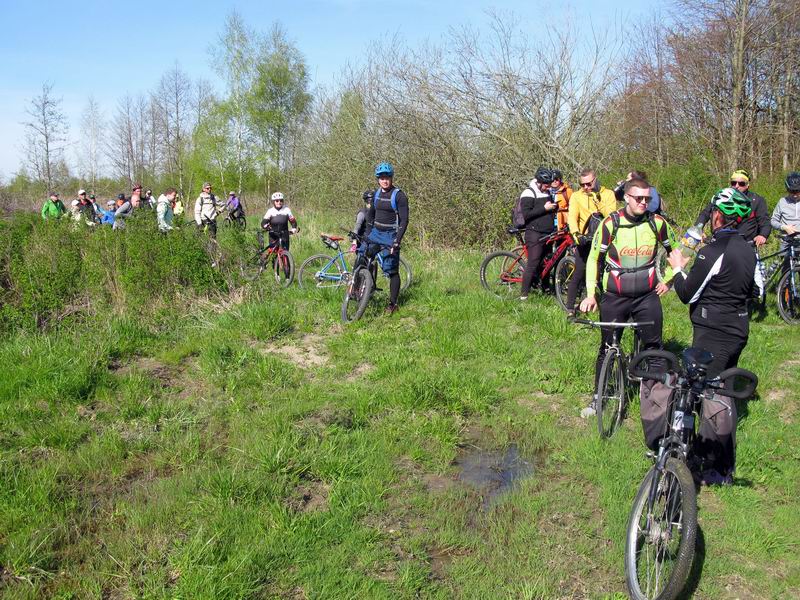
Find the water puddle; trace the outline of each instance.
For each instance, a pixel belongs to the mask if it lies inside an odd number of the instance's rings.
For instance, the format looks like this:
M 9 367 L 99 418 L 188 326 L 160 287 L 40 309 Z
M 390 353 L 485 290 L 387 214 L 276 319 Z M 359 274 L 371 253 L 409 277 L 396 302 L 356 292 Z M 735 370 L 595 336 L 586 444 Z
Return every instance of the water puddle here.
M 454 460 L 454 466 L 458 467 L 457 479 L 478 489 L 483 499 L 483 511 L 488 510 L 502 495 L 511 491 L 517 481 L 531 475 L 533 471 L 533 464 L 520 456 L 517 446 L 512 444 L 503 451 L 485 451 L 479 448 L 473 448 Z

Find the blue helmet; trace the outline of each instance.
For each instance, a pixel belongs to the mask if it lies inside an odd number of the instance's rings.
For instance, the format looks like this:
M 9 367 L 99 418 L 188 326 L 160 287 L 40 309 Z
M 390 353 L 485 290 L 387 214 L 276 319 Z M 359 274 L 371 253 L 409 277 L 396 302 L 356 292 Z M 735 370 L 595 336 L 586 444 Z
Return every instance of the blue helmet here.
M 390 163 L 386 162 L 381 162 L 376 166 L 375 171 L 375 176 L 379 177 L 382 175 L 388 175 L 389 177 L 393 177 L 394 173 L 393 167 Z

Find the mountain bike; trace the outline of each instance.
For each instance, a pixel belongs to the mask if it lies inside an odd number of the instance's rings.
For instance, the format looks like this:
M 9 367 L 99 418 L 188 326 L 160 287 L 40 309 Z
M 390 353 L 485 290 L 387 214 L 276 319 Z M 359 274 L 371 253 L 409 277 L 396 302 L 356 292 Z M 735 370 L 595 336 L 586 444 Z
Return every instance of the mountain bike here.
M 292 283 L 295 271 L 294 260 L 290 252 L 284 248 L 279 241 L 269 244 L 265 244 L 263 231 L 258 231 L 257 236 L 258 246 L 254 255 L 242 262 L 241 267 L 242 276 L 249 281 L 253 281 L 261 277 L 262 273 L 269 272 L 275 284 L 281 287 L 287 287 Z
M 754 373 L 738 368 L 727 369 L 712 379 L 707 379 L 707 369 L 713 357 L 710 353 L 696 348 L 690 348 L 683 352 L 683 367 L 679 368 L 677 356 L 664 350 L 649 350 L 632 357 L 630 375 L 663 383 L 673 390 L 667 414 L 667 427 L 656 454 L 648 453 L 655 462 L 642 481 L 634 500 L 626 531 L 625 562 L 626 585 L 633 600 L 674 600 L 683 590 L 694 558 L 697 529 L 696 489 L 687 461 L 693 458 L 693 448 L 704 400 L 716 393 L 735 399 L 748 399 L 755 390 L 758 380 Z M 659 359 L 669 364 L 665 373 L 639 368 L 645 360 Z
M 233 211 L 228 210 L 228 211 L 222 224 L 226 227 L 234 227 L 242 230 L 246 230 L 246 219 L 244 211 L 241 207 L 237 210 Z
M 490 253 L 483 259 L 480 269 L 480 280 L 485 289 L 502 298 L 519 296 L 522 278 L 528 256 L 526 246 L 523 244 L 519 253 L 500 251 Z M 544 288 L 549 287 L 554 290 L 561 307 L 566 311 L 566 292 L 569 281 L 556 280 L 555 275 L 559 263 L 571 250 L 574 241 L 565 227 L 541 239 L 546 249 L 539 267 L 538 277 Z M 521 241 L 524 229 L 507 228 L 508 234 L 516 236 Z M 563 288 L 559 295 L 559 285 Z
M 365 252 L 358 258 L 350 279 L 347 285 L 341 309 L 341 318 L 344 323 L 353 322 L 361 318 L 375 290 L 375 284 L 382 246 L 371 242 L 360 236 L 353 234 L 357 240 L 366 242 L 367 246 Z
M 758 297 L 754 299 L 754 303 L 762 312 L 766 307 L 766 297 L 768 290 L 775 288 L 778 311 L 782 319 L 789 324 L 800 324 L 800 234 L 794 234 L 781 236 L 781 240 L 787 244 L 784 249 L 761 257 L 756 247 L 757 268 L 761 276 L 762 284 L 758 291 Z
M 607 439 L 616 431 L 624 417 L 629 399 L 633 392 L 631 384 L 640 380 L 629 375 L 627 366 L 633 357 L 639 353 L 641 346 L 639 331 L 642 327 L 654 325 L 654 321 L 624 322 L 604 322 L 577 318 L 573 322 L 593 328 L 614 328 L 611 344 L 607 345 L 606 352 L 601 367 L 595 391 L 595 406 L 599 436 Z M 626 354 L 621 346 L 622 332 L 627 328 L 633 329 L 633 340 L 631 354 Z
M 321 238 L 324 245 L 334 251 L 336 255 L 317 254 L 308 258 L 303 262 L 298 270 L 298 283 L 301 288 L 319 289 L 336 288 L 348 284 L 352 275 L 345 259 L 346 252 L 342 250 L 340 244 L 345 238 L 340 236 L 333 236 L 322 233 Z M 413 276 L 411 268 L 407 262 L 401 257 L 399 260 L 398 273 L 401 279 L 401 292 L 406 291 L 411 284 Z M 363 243 L 363 238 L 352 232 L 348 232 L 349 238 Z M 382 270 L 384 258 L 379 254 L 377 258 L 378 264 Z

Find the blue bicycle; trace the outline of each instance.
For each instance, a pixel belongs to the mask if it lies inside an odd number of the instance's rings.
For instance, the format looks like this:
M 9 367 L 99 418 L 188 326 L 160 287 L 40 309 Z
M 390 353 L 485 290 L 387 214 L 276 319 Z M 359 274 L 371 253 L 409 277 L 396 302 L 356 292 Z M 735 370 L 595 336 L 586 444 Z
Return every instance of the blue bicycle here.
M 352 272 L 344 256 L 349 253 L 341 249 L 340 242 L 346 239 L 345 237 L 333 236 L 322 233 L 321 237 L 322 243 L 327 247 L 336 252 L 336 255 L 316 254 L 306 259 L 301 265 L 298 272 L 298 283 L 301 288 L 312 289 L 338 288 L 349 284 Z M 412 283 L 412 272 L 410 267 L 401 256 L 399 263 L 399 274 L 401 278 L 401 292 L 406 290 Z M 349 239 L 362 243 L 362 238 L 353 232 L 348 232 Z M 377 258 L 379 264 L 382 268 L 383 257 L 379 254 Z

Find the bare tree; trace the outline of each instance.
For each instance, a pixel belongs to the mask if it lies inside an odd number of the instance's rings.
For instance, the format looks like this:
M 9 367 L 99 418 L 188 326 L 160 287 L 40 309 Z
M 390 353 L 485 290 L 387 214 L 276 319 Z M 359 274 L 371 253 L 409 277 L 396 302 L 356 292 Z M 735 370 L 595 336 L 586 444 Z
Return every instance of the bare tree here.
M 103 132 L 105 127 L 105 121 L 99 105 L 93 96 L 89 96 L 86 106 L 82 114 L 80 123 L 81 139 L 76 148 L 78 163 L 81 169 L 81 175 L 89 184 L 92 190 L 96 190 L 97 181 L 102 165 Z
M 61 108 L 62 99 L 52 97 L 53 84 L 43 83 L 41 94 L 33 98 L 26 112 L 31 120 L 24 122 L 26 133 L 24 150 L 27 161 L 27 167 L 37 180 L 46 182 L 48 188 L 52 189 L 58 163 L 63 163 L 64 150 L 69 126 Z
M 155 97 L 158 104 L 161 121 L 162 142 L 166 152 L 166 170 L 173 178 L 177 179 L 177 186 L 182 194 L 186 194 L 185 183 L 185 159 L 188 149 L 192 124 L 192 101 L 193 84 L 188 75 L 176 64 L 173 68 L 162 76 Z

